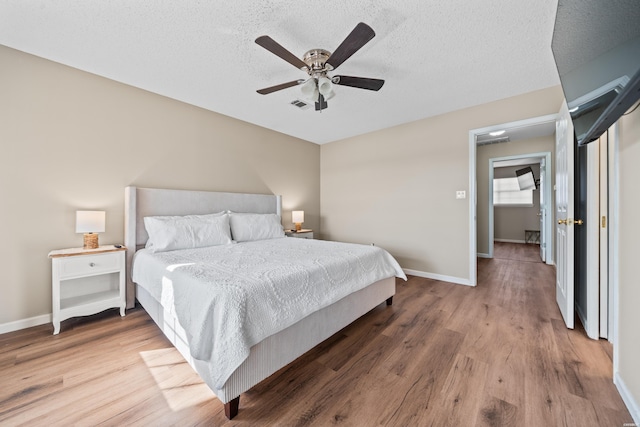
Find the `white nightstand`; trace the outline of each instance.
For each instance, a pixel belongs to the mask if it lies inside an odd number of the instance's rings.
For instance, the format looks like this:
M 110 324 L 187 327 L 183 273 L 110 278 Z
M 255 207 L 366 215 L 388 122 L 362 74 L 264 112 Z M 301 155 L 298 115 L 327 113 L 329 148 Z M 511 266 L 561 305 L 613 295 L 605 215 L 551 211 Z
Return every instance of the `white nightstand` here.
M 285 230 L 285 235 L 288 237 L 305 238 L 309 239 L 313 239 L 313 230 L 309 229 L 301 229 L 300 231 L 290 230 Z
M 120 315 L 124 317 L 126 304 L 125 289 L 125 248 L 108 245 L 93 249 L 74 248 L 50 251 L 49 256 L 52 260 L 52 295 L 54 335 L 60 332 L 60 322 L 71 317 L 91 315 L 113 307 L 120 308 Z

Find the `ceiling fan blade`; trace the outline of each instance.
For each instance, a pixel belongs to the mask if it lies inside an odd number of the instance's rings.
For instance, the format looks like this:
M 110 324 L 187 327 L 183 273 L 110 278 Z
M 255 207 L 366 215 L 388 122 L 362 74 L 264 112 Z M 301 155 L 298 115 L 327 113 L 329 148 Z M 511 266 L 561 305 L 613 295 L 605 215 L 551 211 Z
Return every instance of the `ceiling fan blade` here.
M 294 86 L 304 83 L 304 80 L 295 80 L 293 81 L 292 81 L 273 86 L 257 90 L 258 93 L 264 95 Z
M 307 64 L 287 50 L 270 37 L 265 35 L 257 38 L 255 42 L 259 45 L 293 65 L 297 68 L 301 69 L 303 68 L 307 68 Z
M 335 69 L 362 47 L 375 36 L 375 33 L 371 27 L 361 22 L 354 29 L 338 47 L 329 58 L 326 63 L 330 65 Z
M 334 84 L 349 86 L 357 88 L 366 89 L 370 90 L 377 91 L 382 87 L 385 81 L 380 79 L 368 78 L 361 77 L 345 76 L 339 75 L 341 76 L 334 76 L 332 80 Z
M 319 94 L 318 99 L 318 100 L 315 104 L 315 109 L 316 111 L 320 111 L 327 108 L 328 106 L 328 104 L 322 94 Z

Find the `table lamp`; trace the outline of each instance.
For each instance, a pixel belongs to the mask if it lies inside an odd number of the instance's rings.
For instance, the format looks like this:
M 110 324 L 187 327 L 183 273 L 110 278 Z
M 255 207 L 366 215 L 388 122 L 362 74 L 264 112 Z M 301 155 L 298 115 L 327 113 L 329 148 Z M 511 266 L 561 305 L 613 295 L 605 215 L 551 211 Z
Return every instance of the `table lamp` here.
M 98 240 L 98 233 L 105 231 L 105 211 L 76 211 L 76 233 L 84 233 L 84 249 L 96 249 L 99 247 Z
M 304 211 L 292 211 L 292 221 L 295 225 L 296 232 L 301 230 L 301 225 L 304 221 Z

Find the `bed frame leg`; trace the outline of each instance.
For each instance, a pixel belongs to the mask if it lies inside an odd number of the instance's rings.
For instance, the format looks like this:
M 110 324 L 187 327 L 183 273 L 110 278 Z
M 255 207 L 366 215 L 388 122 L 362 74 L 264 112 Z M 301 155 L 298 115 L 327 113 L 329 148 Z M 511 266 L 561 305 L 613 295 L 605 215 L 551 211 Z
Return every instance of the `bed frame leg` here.
M 239 402 L 240 397 L 238 396 L 229 402 L 224 404 L 225 416 L 230 420 L 236 416 L 238 414 Z
M 390 297 L 386 300 L 386 304 L 387 306 L 391 306 L 392 305 L 393 297 L 392 295 L 391 297 Z

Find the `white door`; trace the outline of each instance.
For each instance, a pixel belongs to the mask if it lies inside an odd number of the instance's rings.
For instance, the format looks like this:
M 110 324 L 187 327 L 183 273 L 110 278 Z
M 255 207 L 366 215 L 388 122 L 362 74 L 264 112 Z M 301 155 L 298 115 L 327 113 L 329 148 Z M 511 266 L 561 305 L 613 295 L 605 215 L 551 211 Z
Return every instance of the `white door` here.
M 539 240 L 540 244 L 540 254 L 542 262 L 546 262 L 546 217 L 547 207 L 545 203 L 546 198 L 545 187 L 546 182 L 545 181 L 546 163 L 544 158 L 541 158 L 540 163 L 539 183 L 540 203 L 540 210 L 539 214 L 540 218 L 540 236 Z
M 568 328 L 574 329 L 574 256 L 573 211 L 574 191 L 573 169 L 574 131 L 566 101 L 563 101 L 556 127 L 556 243 L 557 247 L 556 254 L 557 269 L 556 274 L 556 300 L 566 324 Z

